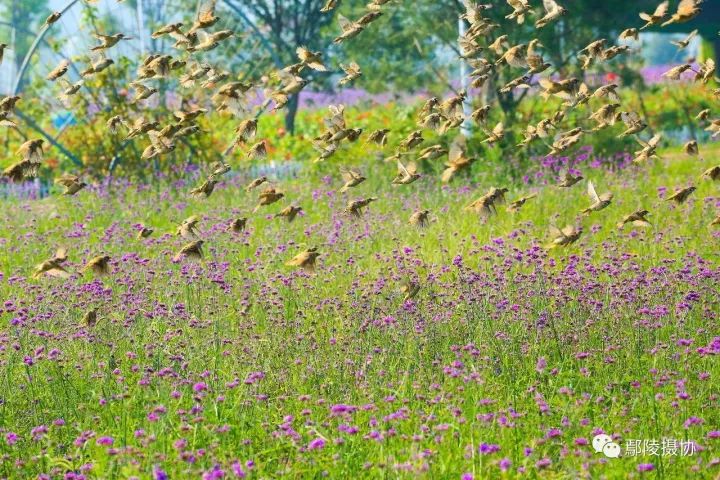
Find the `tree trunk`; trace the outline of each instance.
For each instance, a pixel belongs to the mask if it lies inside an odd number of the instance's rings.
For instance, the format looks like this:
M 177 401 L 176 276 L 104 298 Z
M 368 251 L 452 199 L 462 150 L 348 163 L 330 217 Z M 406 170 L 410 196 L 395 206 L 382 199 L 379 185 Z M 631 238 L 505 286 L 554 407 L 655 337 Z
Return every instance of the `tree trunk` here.
M 299 103 L 299 94 L 294 94 L 290 99 L 286 107 L 285 124 L 285 128 L 287 133 L 291 135 L 295 135 L 295 124 L 296 116 L 298 111 Z

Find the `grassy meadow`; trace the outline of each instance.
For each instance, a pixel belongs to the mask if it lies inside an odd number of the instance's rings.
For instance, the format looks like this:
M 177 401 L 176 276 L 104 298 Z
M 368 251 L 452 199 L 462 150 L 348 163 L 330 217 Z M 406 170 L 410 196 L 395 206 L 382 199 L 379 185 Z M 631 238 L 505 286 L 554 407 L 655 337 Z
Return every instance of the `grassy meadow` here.
M 584 217 L 578 213 L 590 204 L 585 180 L 569 189 L 555 189 L 552 171 L 528 181 L 503 181 L 479 162 L 472 176 L 461 175 L 448 186 L 427 175 L 412 186 L 390 186 L 394 166 L 379 161 L 369 147 L 355 149 L 369 180 L 343 195 L 338 171 L 324 165 L 303 168 L 296 178 L 275 181 L 287 198 L 252 215 L 258 193 L 243 190 L 251 178 L 238 174 L 228 177 L 207 200 L 188 196 L 193 179 L 142 186 L 120 180 L 86 189 L 73 198 L 56 195 L 37 201 L 6 200 L 0 213 L 0 382 L 0 476 L 7 478 L 516 478 L 716 478 L 720 473 L 719 431 L 720 273 L 718 266 L 720 228 L 709 226 L 720 208 L 719 184 L 697 178 L 717 158 L 718 148 L 705 147 L 701 160 L 670 149 L 649 164 L 615 169 L 576 165 L 599 191 L 615 193 L 611 207 Z M 493 186 L 509 188 L 508 201 L 538 192 L 518 213 L 507 212 L 504 206 L 485 221 L 463 208 Z M 205 252 L 203 261 L 172 261 L 186 240 L 175 235 L 178 221 L 197 214 Z M 33 266 L 51 257 L 58 246 L 68 247 L 70 278 L 31 278 Z M 627 455 L 628 440 L 685 441 L 691 451 L 652 455 Z M 570 247 L 547 249 L 550 225 L 582 225 L 582 237 Z M 315 274 L 286 266 L 285 262 L 312 245 L 321 252 Z M 103 277 L 77 273 L 88 259 L 103 254 L 111 256 L 111 275 Z M 592 449 L 593 436 L 609 433 L 626 454 L 610 459 Z M 651 212 L 651 228 L 615 227 L 624 216 L 643 207 Z M 344 212 L 348 199 L 378 197 L 359 219 Z M 676 189 L 692 184 L 699 189 L 680 207 L 664 199 Z M 292 224 L 273 215 L 292 202 L 305 210 Z M 432 221 L 425 229 L 407 224 L 410 214 L 427 207 Z M 245 233 L 227 231 L 232 219 L 249 216 Z M 401 285 L 408 281 L 421 286 L 416 297 L 404 300 Z M 141 224 L 156 229 L 148 239 L 136 239 Z M 97 307 L 97 324 L 85 325 L 84 314 Z

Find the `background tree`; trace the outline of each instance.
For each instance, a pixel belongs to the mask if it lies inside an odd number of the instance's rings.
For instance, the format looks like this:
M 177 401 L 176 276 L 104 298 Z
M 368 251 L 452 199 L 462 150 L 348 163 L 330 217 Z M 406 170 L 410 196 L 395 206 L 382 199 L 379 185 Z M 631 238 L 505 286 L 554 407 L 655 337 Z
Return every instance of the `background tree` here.
M 262 45 L 272 50 L 271 59 L 275 68 L 280 68 L 297 62 L 296 49 L 301 46 L 305 46 L 314 51 L 322 51 L 326 57 L 333 39 L 324 28 L 331 24 L 335 11 L 325 13 L 320 11 L 326 0 L 248 0 L 244 1 L 234 0 L 222 0 L 235 14 L 240 16 L 250 29 L 249 34 L 255 36 Z M 299 104 L 299 95 L 292 96 L 286 108 L 285 121 L 286 130 L 292 134 L 295 130 L 295 120 Z M 315 82 L 315 86 L 327 76 L 313 72 L 308 75 Z
M 48 0 L 0 0 L 0 17 L 8 22 L 9 24 L 21 27 L 9 29 L 10 38 L 2 38 L 0 41 L 8 44 L 11 51 L 14 64 L 14 72 L 17 72 L 34 39 L 38 24 L 46 18 L 48 10 L 47 6 Z

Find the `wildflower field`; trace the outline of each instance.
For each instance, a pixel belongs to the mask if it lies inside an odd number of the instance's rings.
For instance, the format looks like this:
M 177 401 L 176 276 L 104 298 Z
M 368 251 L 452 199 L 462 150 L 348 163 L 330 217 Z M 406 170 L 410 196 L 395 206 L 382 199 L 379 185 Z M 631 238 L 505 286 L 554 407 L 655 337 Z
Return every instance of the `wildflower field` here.
M 690 0 L 54 0 L 0 0 L 0 274 L 0 480 L 220 480 L 243 479 L 431 480 L 720 479 L 720 77 L 720 1 Z
M 257 199 L 242 188 L 250 179 L 239 174 L 226 179 L 208 200 L 191 199 L 185 194 L 193 180 L 144 187 L 121 181 L 90 188 L 72 197 L 6 201 L 0 215 L 0 359 L 3 386 L 0 396 L 0 475 L 7 478 L 516 478 L 716 478 L 720 471 L 719 395 L 720 311 L 718 255 L 719 229 L 708 226 L 720 206 L 717 185 L 705 180 L 681 207 L 663 200 L 703 169 L 702 161 L 671 150 L 653 164 L 608 171 L 588 153 L 575 166 L 600 187 L 616 193 L 612 207 L 582 219 L 583 236 L 565 249 L 546 249 L 549 225 L 572 221 L 588 201 L 583 183 L 565 192 L 550 185 L 516 214 L 502 209 L 487 223 L 462 208 L 499 179 L 486 176 L 466 177 L 448 186 L 430 177 L 412 191 L 390 187 L 379 172 L 385 165 L 368 163 L 368 181 L 349 195 L 338 193 L 342 180 L 310 168 L 283 182 L 285 192 L 306 210 L 291 224 L 273 216 L 281 207 L 272 206 L 253 217 L 242 234 L 227 231 L 231 221 L 252 209 Z M 177 221 L 198 214 L 206 253 L 202 262 L 175 262 L 172 256 L 185 241 L 175 235 Z M 62 245 L 68 248 L 70 278 L 31 279 L 32 267 Z M 321 252 L 315 273 L 292 269 L 284 263 L 310 245 Z M 650 228 L 617 228 L 616 223 L 640 204 L 652 207 Z M 111 275 L 97 278 L 76 273 L 91 256 L 109 254 Z M 372 193 L 379 198 L 358 219 L 343 212 L 348 198 Z M 593 449 L 592 438 L 607 433 L 626 453 L 611 459 Z M 427 228 L 408 226 L 408 217 L 421 207 L 432 210 Z M 507 185 L 509 201 L 527 192 L 529 186 L 521 181 Z M 421 287 L 416 296 L 405 300 L 400 285 L 409 281 Z M 136 239 L 141 224 L 156 229 L 148 239 Z M 98 321 L 89 327 L 82 317 L 96 307 Z M 629 449 L 637 439 L 647 447 L 630 456 Z M 546 182 L 555 183 L 555 173 L 546 169 Z M 718 155 L 708 146 L 705 157 Z

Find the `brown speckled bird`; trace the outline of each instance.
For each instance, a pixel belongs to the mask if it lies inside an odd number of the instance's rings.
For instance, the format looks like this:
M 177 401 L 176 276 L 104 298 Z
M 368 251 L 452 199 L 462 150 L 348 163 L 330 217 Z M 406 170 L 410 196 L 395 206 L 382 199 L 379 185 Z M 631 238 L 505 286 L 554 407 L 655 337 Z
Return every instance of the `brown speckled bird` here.
M 342 69 L 345 74 L 346 75 L 339 80 L 338 85 L 343 86 L 352 83 L 363 75 L 359 65 L 355 62 L 351 62 L 350 64 L 340 64 L 340 68 Z
M 56 11 L 47 17 L 44 23 L 45 26 L 49 26 L 55 23 L 62 17 L 62 13 L 57 11 Z
M 326 0 L 326 2 L 322 8 L 319 10 L 324 13 L 329 12 L 336 8 L 341 0 Z
M 62 60 L 58 66 L 50 72 L 49 72 L 46 79 L 50 81 L 54 81 L 60 78 L 67 73 L 69 68 L 70 62 L 66 60 Z
M 437 144 L 426 148 L 421 151 L 418 157 L 418 161 L 427 161 L 436 159 L 448 154 L 448 150 L 441 145 Z
M 684 64 L 674 67 L 667 71 L 662 74 L 662 76 L 667 78 L 671 80 L 679 80 L 682 74 L 692 68 L 692 65 L 688 63 L 689 64 Z
M 356 37 L 365 29 L 365 25 L 361 23 L 357 22 L 352 22 L 342 15 L 338 15 L 338 23 L 342 32 L 333 41 L 333 43 L 341 43 L 351 38 Z
M 389 129 L 381 129 L 372 132 L 366 141 L 371 142 L 383 147 L 387 144 L 388 138 Z
M 263 158 L 267 156 L 267 151 L 266 142 L 263 140 L 250 147 L 247 153 L 247 157 L 250 159 L 256 159 Z
M 178 227 L 175 234 L 184 238 L 191 238 L 199 236 L 200 231 L 196 228 L 200 221 L 200 217 L 193 215 L 183 221 Z
M 400 143 L 398 148 L 402 151 L 407 151 L 423 143 L 424 139 L 422 135 L 422 131 L 418 130 L 413 132 L 407 137 L 402 141 Z
M 426 210 L 420 210 L 415 212 L 410 216 L 409 220 L 409 224 L 422 228 L 426 227 L 429 223 L 429 218 L 430 210 L 424 209 Z
M 608 192 L 601 195 L 598 195 L 592 182 L 593 181 L 588 181 L 588 195 L 590 196 L 592 203 L 590 206 L 582 210 L 581 213 L 585 214 L 589 214 L 592 212 L 603 210 L 611 204 L 613 198 L 613 194 Z
M 299 267 L 303 269 L 308 272 L 314 272 L 316 265 L 316 261 L 320 254 L 317 250 L 317 247 L 312 247 L 297 255 L 292 259 L 286 262 L 286 266 L 292 266 Z
M 692 140 L 690 141 L 689 141 L 683 145 L 683 149 L 687 155 L 692 156 L 699 156 L 700 151 L 699 150 L 699 146 L 696 140 Z
M 67 261 L 67 250 L 64 248 L 58 248 L 54 256 L 38 265 L 35 268 L 32 277 L 36 279 L 44 275 L 63 278 L 68 278 L 70 275 L 62 265 L 63 263 Z
M 249 119 L 241 122 L 238 126 L 235 131 L 236 137 L 234 142 L 238 144 L 243 143 L 255 137 L 257 133 L 258 122 L 257 119 Z
M 504 126 L 502 122 L 499 122 L 493 129 L 492 131 L 484 131 L 489 136 L 484 140 L 480 143 L 488 143 L 490 146 L 498 142 L 504 138 Z
M 269 180 L 266 176 L 262 176 L 255 179 L 249 184 L 247 186 L 245 190 L 248 191 L 252 190 L 265 183 Z
M 277 202 L 285 197 L 284 193 L 276 191 L 275 187 L 269 187 L 259 194 L 259 202 L 253 211 L 254 213 L 258 210 L 263 206 L 267 206 Z
M 693 185 L 689 187 L 683 188 L 678 190 L 673 194 L 666 199 L 666 201 L 673 201 L 677 204 L 683 204 L 696 189 Z
M 40 139 L 36 139 L 34 140 L 30 140 L 22 144 L 18 149 L 17 154 L 21 156 L 23 160 L 27 160 L 39 164 L 42 160 L 44 152 L 43 150 L 44 140 Z
M 358 170 L 352 169 L 341 169 L 341 173 L 344 183 L 344 184 L 339 191 L 341 194 L 349 190 L 349 189 L 357 186 L 366 180 L 366 177 L 361 174 Z
M 144 226 L 142 226 L 140 230 L 138 232 L 136 238 L 138 239 L 142 239 L 150 237 L 154 232 L 155 231 L 151 228 Z
M 179 23 L 174 23 L 168 24 L 155 31 L 151 34 L 151 38 L 156 39 L 161 37 L 165 35 L 171 35 L 173 34 L 178 35 L 182 35 L 182 27 L 185 25 L 181 22 L 177 22 Z
M 104 276 L 109 274 L 110 272 L 109 264 L 111 257 L 107 255 L 101 255 L 93 258 L 89 260 L 83 268 L 82 273 L 88 272 L 88 270 L 98 276 Z
M 189 30 L 187 34 L 195 34 L 198 30 L 210 28 L 217 23 L 220 19 L 215 13 L 215 11 L 217 0 L 205 0 L 198 10 L 198 14 L 195 21 Z
M 13 96 L 3 97 L 0 101 L 0 112 L 12 112 L 15 108 L 16 104 L 21 100 L 21 97 L 16 95 L 17 96 Z
M 398 173 L 395 177 L 392 182 L 393 185 L 408 185 L 418 180 L 422 176 L 417 173 L 417 166 L 413 163 L 411 163 L 406 166 L 398 159 L 397 162 L 398 169 Z
M 21 160 L 10 165 L 3 170 L 3 175 L 9 178 L 11 182 L 19 183 L 26 179 L 37 177 L 37 165 L 25 160 Z
M 485 194 L 473 202 L 464 209 L 472 211 L 479 214 L 483 219 L 487 219 L 490 215 L 497 214 L 496 204 L 503 204 L 505 201 L 505 195 L 509 190 L 505 188 L 499 188 L 493 187 Z
M 562 230 L 551 224 L 550 229 L 552 235 L 551 243 L 545 247 L 550 249 L 560 247 L 566 247 L 576 242 L 580 237 L 582 233 L 582 228 L 577 228 L 571 225 L 566 226 Z
M 681 0 L 677 7 L 677 11 L 666 21 L 660 26 L 664 27 L 674 23 L 684 23 L 691 20 L 700 14 L 702 10 L 700 6 L 704 0 Z
M 200 185 L 190 191 L 191 195 L 196 196 L 202 196 L 207 198 L 213 193 L 214 189 L 218 182 L 218 180 L 213 176 L 211 176 Z
M 646 142 L 639 139 L 636 139 L 643 148 L 641 150 L 634 152 L 633 162 L 637 163 L 641 163 L 648 160 L 652 158 L 659 158 L 656 152 L 658 146 L 660 142 L 661 138 L 660 134 L 656 134 L 656 135 Z
M 527 201 L 537 197 L 536 192 L 527 196 L 522 197 L 512 202 L 508 205 L 508 211 L 513 212 L 517 212 L 525 205 Z
M 712 133 L 712 138 L 714 139 L 718 137 L 720 137 L 720 119 L 716 119 L 712 121 L 711 120 L 710 125 L 704 130 Z M 718 89 L 719 94 L 720 93 L 720 89 Z M 720 98 L 720 95 L 718 95 L 718 98 Z
M 61 185 L 66 188 L 62 195 L 74 195 L 89 185 L 82 181 L 79 176 L 68 174 L 64 174 L 60 177 L 55 179 L 54 183 Z
M 543 5 L 545 10 L 545 14 L 543 17 L 536 21 L 535 26 L 538 29 L 542 28 L 558 19 L 562 16 L 566 15 L 568 12 L 566 8 L 562 7 L 555 2 L 555 0 L 543 0 Z
M 100 44 L 91 48 L 90 51 L 103 51 L 108 49 L 118 44 L 122 40 L 130 40 L 133 38 L 127 36 L 123 33 L 119 33 L 111 35 L 105 35 L 97 33 L 91 33 L 96 39 L 100 40 Z
M 640 18 L 647 23 L 641 27 L 640 30 L 643 30 L 651 26 L 659 25 L 667 15 L 669 7 L 669 1 L 665 0 L 656 7 L 655 11 L 651 14 L 645 13 L 643 12 L 639 14 Z
M 322 72 L 326 72 L 327 68 L 324 64 L 322 58 L 322 52 L 312 52 L 306 47 L 301 46 L 296 49 L 296 52 L 301 64 L 310 68 L 314 70 Z
M 94 308 L 89 310 L 84 314 L 82 322 L 88 327 L 91 328 L 95 326 L 97 322 L 98 312 L 98 308 Z
M 345 210 L 345 212 L 355 217 L 361 217 L 363 212 L 361 211 L 365 208 L 371 203 L 379 199 L 376 197 L 368 197 L 368 198 L 349 201 Z
M 629 28 L 622 31 L 619 36 L 619 39 L 624 40 L 629 40 L 631 39 L 635 41 L 639 41 L 639 30 L 636 28 Z
M 415 282 L 411 280 L 406 280 L 401 283 L 400 290 L 403 295 L 403 302 L 406 302 L 414 298 L 419 292 L 421 287 L 420 287 L 419 283 Z
M 715 181 L 720 181 L 720 165 L 709 168 L 701 175 L 701 178 L 707 179 Z
M 650 227 L 651 223 L 646 218 L 650 213 L 646 210 L 639 210 L 624 217 L 617 225 L 617 229 L 622 229 L 625 225 L 630 224 L 637 227 Z
M 299 213 L 303 211 L 301 206 L 294 205 L 290 205 L 285 208 L 275 215 L 275 218 L 284 218 L 288 223 L 293 222 Z
M 467 156 L 467 147 L 465 135 L 460 135 L 454 139 L 450 147 L 448 161 L 446 164 L 446 168 L 441 175 L 441 181 L 445 183 L 449 182 L 457 173 L 468 169 L 477 159 Z
M 182 247 L 180 251 L 174 256 L 173 261 L 178 262 L 184 259 L 199 260 L 203 258 L 203 251 L 202 249 L 204 242 L 203 240 L 198 240 L 191 242 Z
M 229 230 L 235 233 L 241 233 L 245 231 L 247 226 L 247 223 L 248 219 L 244 217 L 240 218 L 238 218 L 233 220 L 229 227 Z

